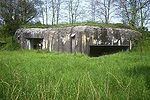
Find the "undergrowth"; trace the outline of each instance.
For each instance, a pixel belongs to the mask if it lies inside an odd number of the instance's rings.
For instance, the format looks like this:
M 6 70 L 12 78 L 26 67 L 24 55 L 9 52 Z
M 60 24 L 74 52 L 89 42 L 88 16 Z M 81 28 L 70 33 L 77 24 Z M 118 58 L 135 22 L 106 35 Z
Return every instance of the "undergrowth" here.
M 0 68 L 1 66 L 0 75 L 0 98 L 3 100 L 11 100 L 9 99 L 15 100 L 19 99 L 20 100 L 53 100 L 57 99 L 58 100 L 67 99 L 71 100 L 75 99 L 79 100 L 86 99 L 84 100 L 106 99 L 104 100 L 111 99 L 115 100 L 117 99 L 121 100 L 128 99 L 143 99 L 147 100 L 150 96 L 149 97 L 150 89 L 150 75 L 149 77 L 150 69 L 150 58 L 147 54 L 141 56 L 136 52 L 121 52 L 116 54 L 99 57 L 95 58 L 91 58 L 85 55 L 81 54 L 74 54 L 54 53 L 56 52 L 50 53 L 42 51 L 34 51 L 20 50 L 18 51 L 0 51 Z
M 13 51 L 8 51 L 9 45 L 7 49 L 0 51 L 0 100 L 75 100 L 73 99 L 80 100 L 128 100 L 148 100 L 150 97 L 149 92 L 150 94 L 150 74 L 149 76 L 150 70 L 150 48 L 149 44 L 150 42 L 149 31 L 146 36 L 142 37 L 140 42 L 136 45 L 138 45 L 134 50 L 125 52 L 120 52 L 115 54 L 98 57 L 89 57 L 83 54 L 71 54 L 54 52 L 50 52 L 38 50 L 21 50 L 21 49 Z
M 68 24 L 62 24 L 50 25 L 36 24 L 29 24 L 23 25 L 20 27 L 25 28 L 49 28 L 62 27 L 71 26 L 84 25 L 100 26 L 103 26 L 117 28 L 122 28 L 131 29 L 133 28 L 128 25 L 125 25 L 120 23 L 114 24 L 111 23 L 107 24 L 103 23 L 89 22 L 76 22 L 78 23 Z
M 12 51 L 20 49 L 20 44 L 18 43 L 17 42 L 14 35 L 13 37 L 11 36 L 8 37 L 4 38 L 0 38 L 0 42 L 4 43 L 1 47 L 0 45 L 0 50 L 3 51 L 3 50 Z

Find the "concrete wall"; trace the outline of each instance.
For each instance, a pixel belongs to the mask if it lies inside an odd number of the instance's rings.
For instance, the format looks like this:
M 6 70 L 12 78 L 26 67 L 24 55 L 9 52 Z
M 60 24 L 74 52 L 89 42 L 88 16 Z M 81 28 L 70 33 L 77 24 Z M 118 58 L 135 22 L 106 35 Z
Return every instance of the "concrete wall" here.
M 46 49 L 50 51 L 70 52 L 73 53 L 79 52 L 88 54 L 91 45 L 95 45 L 122 46 L 128 46 L 135 43 L 134 42 L 142 35 L 140 33 L 127 29 L 115 28 L 107 27 L 89 26 L 74 26 L 70 27 L 52 28 L 40 29 L 42 28 L 19 29 L 16 32 L 16 37 L 22 48 L 32 49 L 33 47 L 31 46 L 32 42 L 29 40 L 33 38 L 35 39 L 37 38 L 41 38 L 43 39 L 42 44 L 42 49 Z

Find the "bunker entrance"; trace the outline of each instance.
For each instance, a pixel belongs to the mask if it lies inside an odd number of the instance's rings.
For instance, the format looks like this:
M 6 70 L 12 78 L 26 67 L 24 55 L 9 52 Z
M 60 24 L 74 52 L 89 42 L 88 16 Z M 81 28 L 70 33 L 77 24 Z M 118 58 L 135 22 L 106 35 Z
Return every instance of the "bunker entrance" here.
M 30 41 L 29 45 L 29 49 L 42 49 L 43 43 L 43 38 L 29 38 L 28 40 Z
M 89 55 L 93 57 L 98 57 L 98 56 L 110 54 L 115 53 L 121 51 L 125 51 L 129 49 L 129 46 L 99 46 L 95 45 L 97 46 L 92 45 L 91 44 L 90 49 Z

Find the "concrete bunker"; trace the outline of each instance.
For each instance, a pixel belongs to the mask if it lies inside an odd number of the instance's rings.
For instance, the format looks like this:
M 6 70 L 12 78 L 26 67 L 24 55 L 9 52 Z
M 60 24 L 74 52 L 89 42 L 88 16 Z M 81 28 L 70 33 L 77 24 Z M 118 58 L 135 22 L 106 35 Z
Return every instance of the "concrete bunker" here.
M 91 45 L 90 47 L 89 56 L 96 57 L 102 55 L 110 54 L 115 53 L 121 51 L 126 51 L 130 49 L 130 46 L 112 46 L 98 45 Z
M 20 44 L 22 48 L 33 49 L 41 49 L 45 50 L 62 52 L 75 53 L 84 53 L 91 56 L 98 56 L 100 55 L 114 53 L 120 51 L 124 51 L 132 48 L 132 46 L 134 46 L 136 40 L 138 40 L 141 35 L 140 33 L 129 29 L 115 28 L 110 27 L 94 26 L 82 25 L 78 25 L 80 26 L 72 26 L 56 28 L 47 28 L 43 29 L 39 28 L 31 28 L 25 29 L 27 28 L 18 29 L 16 32 L 16 38 Z M 18 36 L 19 38 L 19 39 L 17 38 Z
M 43 38 L 26 38 L 27 40 L 27 44 L 29 49 L 42 49 L 43 43 Z

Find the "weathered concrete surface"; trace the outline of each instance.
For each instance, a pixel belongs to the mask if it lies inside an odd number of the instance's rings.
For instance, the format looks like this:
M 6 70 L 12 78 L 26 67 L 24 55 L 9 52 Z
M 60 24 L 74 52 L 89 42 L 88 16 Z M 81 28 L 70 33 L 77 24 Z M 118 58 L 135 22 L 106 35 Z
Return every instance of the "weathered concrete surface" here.
M 75 26 L 69 27 L 51 28 L 44 28 L 46 29 L 38 28 L 32 28 L 18 29 L 16 32 L 16 36 L 18 41 L 21 45 L 22 48 L 26 48 L 30 49 L 39 47 L 43 49 L 48 49 L 46 50 L 52 51 L 71 52 L 81 52 L 89 54 L 90 46 L 96 45 L 96 46 L 100 45 L 117 46 L 130 46 L 130 47 L 135 44 L 134 43 L 141 35 L 141 34 L 132 30 L 128 29 L 114 28 L 110 27 L 106 27 L 92 26 L 85 25 L 83 26 Z

